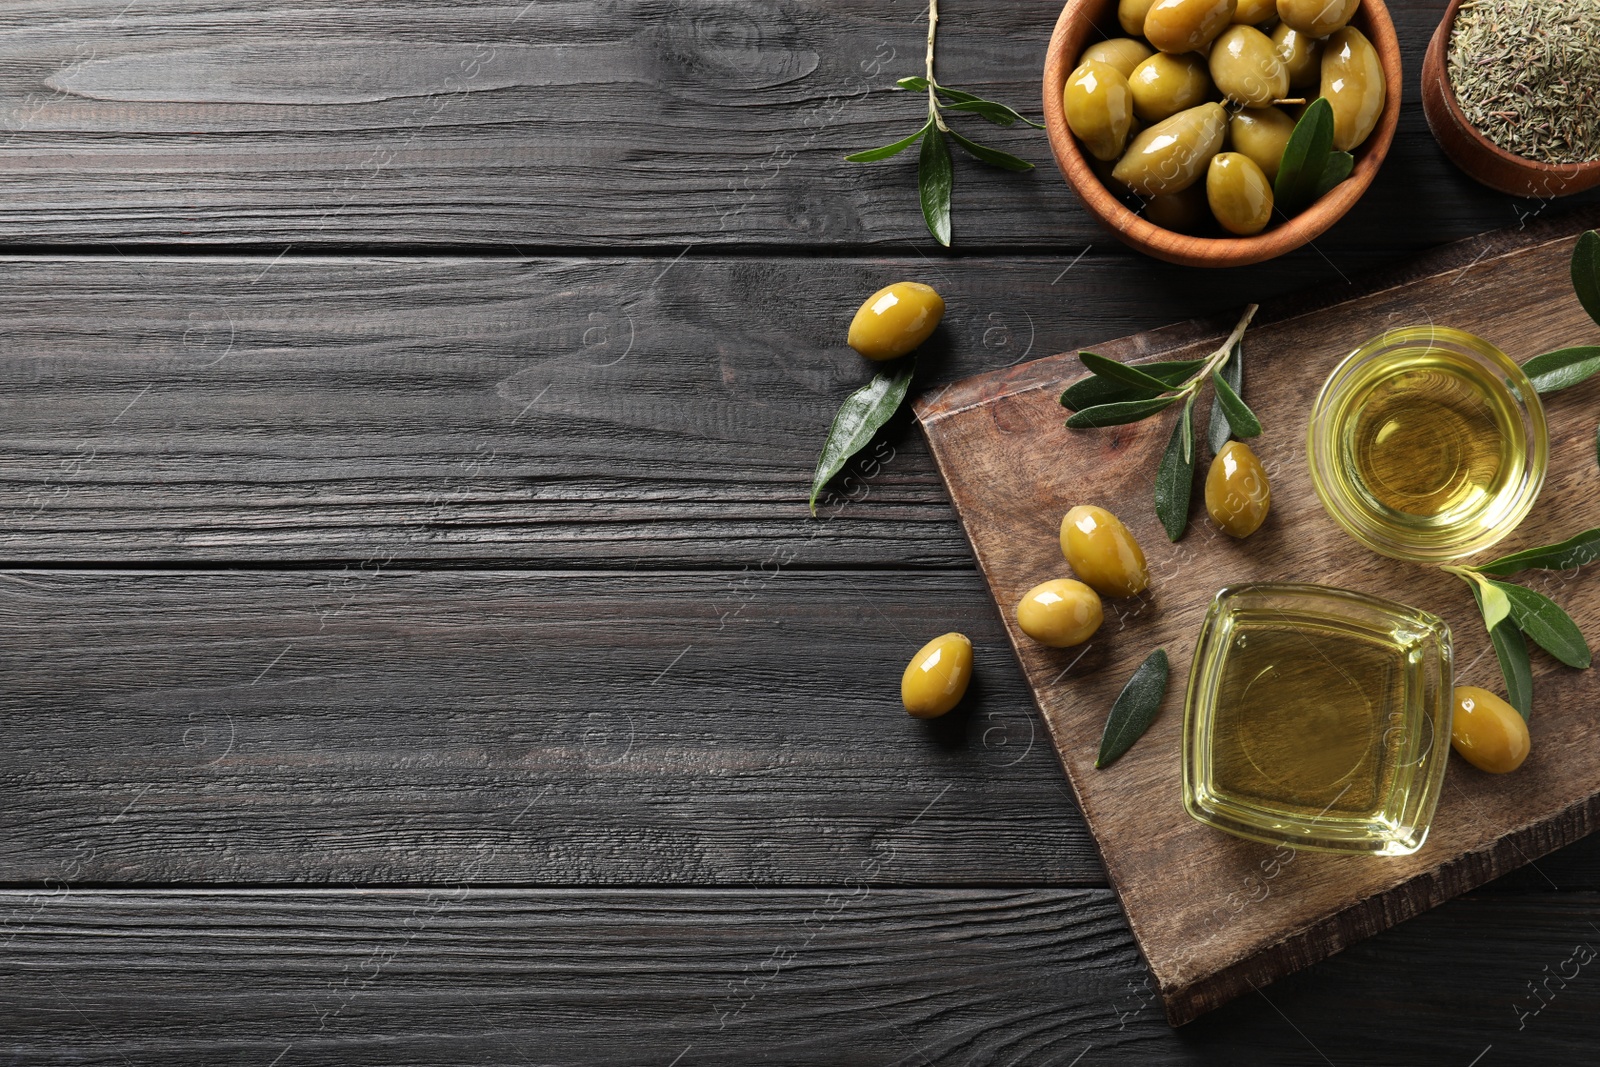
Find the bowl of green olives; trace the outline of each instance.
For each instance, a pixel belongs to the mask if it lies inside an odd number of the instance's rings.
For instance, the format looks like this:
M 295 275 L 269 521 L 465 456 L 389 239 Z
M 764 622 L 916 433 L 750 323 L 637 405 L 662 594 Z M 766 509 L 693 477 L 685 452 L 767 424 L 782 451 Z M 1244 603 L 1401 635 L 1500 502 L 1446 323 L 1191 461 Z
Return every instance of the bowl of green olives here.
M 1053 33 L 1046 59 L 1042 94 L 1047 132 L 1059 169 L 1090 212 L 1129 246 L 1169 262 L 1210 268 L 1266 261 L 1309 243 L 1341 218 L 1370 186 L 1393 140 L 1399 117 L 1402 85 L 1399 43 L 1382 0 L 1067 0 Z M 1331 112 L 1332 141 L 1326 173 L 1307 178 L 1285 150 L 1308 103 L 1321 97 Z M 1280 169 L 1297 177 L 1299 182 L 1279 181 Z

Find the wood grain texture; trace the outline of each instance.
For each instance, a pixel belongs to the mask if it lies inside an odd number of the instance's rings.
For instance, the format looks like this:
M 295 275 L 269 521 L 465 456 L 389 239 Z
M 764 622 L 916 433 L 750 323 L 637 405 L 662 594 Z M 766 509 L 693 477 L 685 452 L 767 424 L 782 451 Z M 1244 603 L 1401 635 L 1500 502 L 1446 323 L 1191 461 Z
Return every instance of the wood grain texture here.
M 705 574 L 407 572 L 378 565 L 323 572 L 12 572 L 0 577 L 0 705 L 8 728 L 0 769 L 8 800 L 0 817 L 0 882 L 441 884 L 712 885 L 838 883 L 889 844 L 898 858 L 882 878 L 899 884 L 1105 884 L 976 574 L 808 573 L 762 570 Z M 910 719 L 899 705 L 898 675 L 927 635 L 955 629 L 973 636 L 981 678 L 965 711 L 935 724 Z
M 1597 329 L 1571 293 L 1567 270 L 1578 224 L 1565 237 L 1523 233 L 1487 239 L 1482 256 L 1461 268 L 1254 328 L 1246 340 L 1247 393 L 1269 432 L 1252 444 L 1273 481 L 1273 515 L 1248 542 L 1234 542 L 1200 519 L 1183 542 L 1169 545 L 1152 512 L 1150 487 L 1171 420 L 1083 434 L 1062 430 L 1059 385 L 1080 375 L 1073 355 L 1040 360 L 1002 376 L 970 380 L 925 403 L 919 411 L 996 601 L 1004 612 L 1034 583 L 1064 571 L 1056 541 L 1057 517 L 1074 502 L 1104 503 L 1126 521 L 1149 553 L 1155 594 L 1118 605 L 1103 638 L 1079 650 L 1043 650 L 1006 623 L 1063 763 L 1175 1023 L 1189 1018 L 1592 831 L 1600 817 L 1600 770 L 1592 677 L 1535 656 L 1534 752 L 1519 774 L 1495 779 L 1458 763 L 1451 768 L 1428 845 L 1412 857 L 1385 860 L 1297 853 L 1288 865 L 1272 863 L 1273 848 L 1233 839 L 1189 820 L 1178 801 L 1183 684 L 1201 617 L 1219 586 L 1249 581 L 1312 581 L 1393 597 L 1444 617 L 1454 627 L 1458 679 L 1499 683 L 1487 641 L 1467 593 L 1455 577 L 1360 551 L 1326 516 L 1311 489 L 1303 452 L 1311 400 L 1319 384 L 1353 346 L 1392 327 L 1437 321 L 1486 336 L 1520 362 L 1541 351 L 1594 339 Z M 1600 385 L 1592 382 L 1550 399 L 1551 463 L 1537 513 L 1496 552 L 1557 540 L 1600 524 L 1600 502 L 1595 495 L 1593 402 Z M 1093 744 L 1114 695 L 1140 659 L 1157 646 L 1168 648 L 1177 680 L 1151 733 L 1109 772 L 1093 770 Z M 1600 585 L 1563 575 L 1532 574 L 1522 581 L 1554 594 L 1592 634 L 1600 627 Z M 1194 358 L 1221 340 L 1168 344 L 1181 330 L 1098 348 L 1117 359 L 1161 349 L 1166 358 Z M 1247 910 L 1238 907 L 1265 880 L 1273 893 Z
M 916 101 L 891 89 L 896 77 L 923 72 L 919 6 L 812 0 L 630 0 L 609 4 L 475 0 L 447 5 L 404 0 L 354 6 L 281 0 L 25 0 L 0 13 L 0 172 L 8 192 L 0 240 L 17 242 L 250 242 L 347 245 L 374 242 L 610 247 L 751 244 L 933 247 L 918 214 L 911 156 L 867 167 L 843 163 L 844 154 L 896 139 L 921 121 Z M 1413 250 L 1481 230 L 1484 213 L 1534 210 L 1476 186 L 1440 154 L 1412 97 L 1391 155 L 1368 197 L 1318 245 L 1331 254 L 1374 245 Z M 1052 167 L 1044 135 L 965 120 L 963 127 L 1040 165 L 1025 176 L 999 172 L 965 158 L 958 161 L 954 235 L 960 247 L 1080 245 L 1106 238 Z M 939 56 L 940 78 L 1037 113 L 1044 54 L 1060 3 L 1030 0 L 1011 4 L 946 3 Z M 1394 4 L 1409 94 L 1446 0 Z
M 0 894 L 0 913 L 37 915 L 31 923 L 7 930 L 0 966 L 0 1055 L 18 1064 L 460 1064 L 887 1064 L 1141 1063 L 1149 1065 L 1467 1063 L 1493 1046 L 1484 1063 L 1586 1063 L 1600 986 L 1574 949 L 1600 943 L 1592 924 L 1600 899 L 1594 894 L 1465 898 L 1272 989 L 1270 1005 L 1256 996 L 1176 1033 L 1165 1026 L 1111 892 L 1104 890 L 900 890 L 880 888 L 866 876 L 847 885 L 807 891 L 489 890 L 449 885 L 433 891 L 236 892 Z
M 900 276 L 932 281 L 947 298 L 947 319 L 920 357 L 930 385 L 1213 310 L 1243 285 L 1260 298 L 1309 287 L 1331 292 L 1373 268 L 1373 254 L 1326 260 L 1313 253 L 1251 272 L 1207 275 L 1078 248 L 1069 255 L 945 260 L 662 256 L 634 259 L 345 258 L 288 256 L 0 258 L 0 417 L 7 433 L 0 469 L 0 561 L 47 562 L 450 560 L 548 565 L 805 565 L 970 566 L 970 559 L 925 446 L 904 420 L 872 454 L 876 473 L 843 479 L 818 523 L 805 508 L 814 460 L 837 404 L 872 371 L 842 340 L 861 298 Z

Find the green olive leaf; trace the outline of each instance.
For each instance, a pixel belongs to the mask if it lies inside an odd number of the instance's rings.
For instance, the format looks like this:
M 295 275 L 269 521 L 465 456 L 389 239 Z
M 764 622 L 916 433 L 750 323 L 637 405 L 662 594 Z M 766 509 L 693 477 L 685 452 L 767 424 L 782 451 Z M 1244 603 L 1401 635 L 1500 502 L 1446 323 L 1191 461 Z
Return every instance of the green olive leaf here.
M 1195 447 L 1191 403 L 1186 403 L 1161 460 L 1155 484 L 1155 505 L 1157 513 L 1170 540 L 1175 543 L 1182 538 L 1187 527 L 1195 470 Z
M 1600 372 L 1600 346 L 1576 346 L 1548 352 L 1534 357 L 1522 365 L 1522 369 L 1539 395 L 1547 395 L 1575 385 Z
M 1551 599 L 1531 589 L 1515 584 L 1485 579 L 1489 585 L 1496 587 L 1508 601 L 1511 621 L 1529 638 L 1563 663 L 1574 668 L 1585 669 L 1591 665 L 1591 653 L 1581 632 L 1569 615 Z
M 930 126 L 922 140 L 918 171 L 919 195 L 923 213 L 929 231 L 939 243 L 947 247 L 951 244 L 951 198 L 953 182 L 953 169 L 949 149 L 940 130 L 935 126 Z
M 1035 129 L 1044 129 L 1043 125 L 1035 122 L 1011 108 L 998 102 L 974 97 L 947 105 L 949 110 L 972 112 L 997 125 L 1009 127 L 1019 121 Z M 940 92 L 950 92 L 940 87 Z
M 1348 177 L 1354 168 L 1354 158 L 1351 153 L 1344 151 L 1332 151 L 1329 156 L 1322 174 L 1318 181 L 1312 201 L 1320 198 Z
M 1509 617 L 1511 609 L 1510 601 L 1498 583 L 1493 582 L 1475 570 L 1463 567 L 1447 566 L 1440 568 L 1464 580 L 1471 588 L 1483 619 L 1486 630 L 1492 634 L 1493 630 Z
M 1274 200 L 1276 207 L 1286 215 L 1294 215 L 1315 200 L 1317 188 L 1328 168 L 1333 143 L 1334 127 L 1332 107 L 1327 98 L 1319 97 L 1310 104 L 1297 122 L 1285 147 L 1274 186 Z
M 1208 444 L 1213 455 L 1220 453 L 1233 433 L 1230 423 L 1220 401 L 1220 394 L 1214 395 L 1208 427 Z M 1228 357 L 1220 370 L 1224 379 L 1235 393 L 1242 396 L 1243 372 L 1242 339 L 1235 343 Z
M 925 92 L 928 88 L 929 84 L 926 78 L 921 76 L 908 76 L 898 79 L 896 83 L 899 88 L 910 91 Z
M 880 372 L 866 385 L 850 395 L 839 407 L 825 441 L 813 477 L 810 500 L 810 511 L 815 517 L 817 501 L 824 488 L 849 460 L 870 442 L 877 432 L 898 410 L 906 395 L 915 367 L 915 359 L 908 359 L 893 377 Z
M 1162 389 L 1138 388 L 1119 381 L 1090 374 L 1067 388 L 1061 395 L 1060 402 L 1063 406 L 1075 411 L 1102 404 L 1146 399 L 1165 389 L 1183 384 L 1208 361 L 1194 360 L 1125 364 L 1164 383 Z
M 1508 617 L 1487 630 L 1507 688 L 1508 700 L 1526 721 L 1530 718 L 1532 704 L 1532 687 L 1531 666 L 1525 638 L 1522 633 Z M 1482 591 L 1488 584 L 1475 581 L 1467 581 L 1480 610 L 1487 618 Z M 1465 578 L 1464 569 L 1444 568 Z
M 852 154 L 845 157 L 845 161 L 860 163 L 880 161 L 895 156 L 921 139 L 928 131 L 932 124 L 931 121 L 911 135 L 903 139 L 881 147 Z
M 1600 233 L 1590 229 L 1580 236 L 1575 247 L 1571 263 L 1571 277 L 1575 292 L 1582 305 L 1596 323 L 1600 325 Z
M 1097 769 L 1107 767 L 1127 752 L 1147 731 L 1157 717 L 1168 686 L 1170 666 L 1164 649 L 1157 649 L 1137 668 L 1116 699 L 1108 715 L 1095 765 Z
M 953 130 L 948 130 L 949 136 L 965 149 L 968 153 L 983 162 L 1007 170 L 1020 172 L 1034 169 L 1034 165 L 1011 154 L 976 143 Z
M 1471 568 L 1479 573 L 1504 577 L 1528 569 L 1568 570 L 1583 566 L 1600 558 L 1600 528 L 1586 530 L 1560 543 L 1523 550 Z
M 1079 351 L 1079 358 L 1083 365 L 1095 375 L 1115 380 L 1139 388 L 1158 392 L 1165 391 L 1169 386 L 1165 381 L 1147 373 L 1140 368 L 1113 360 L 1088 351 Z
M 1217 401 L 1222 407 L 1232 434 L 1241 438 L 1251 438 L 1261 435 L 1262 428 L 1256 416 L 1219 372 L 1213 372 L 1212 378 Z
M 1496 628 L 1490 635 L 1507 689 L 1508 700 L 1527 722 L 1531 714 L 1532 702 L 1532 687 L 1531 666 L 1526 641 L 1522 633 L 1508 620 Z
M 1100 428 L 1137 422 L 1161 411 L 1177 402 L 1178 396 L 1165 396 L 1146 399 L 1104 404 L 1079 410 L 1065 422 L 1068 429 L 1085 429 Z

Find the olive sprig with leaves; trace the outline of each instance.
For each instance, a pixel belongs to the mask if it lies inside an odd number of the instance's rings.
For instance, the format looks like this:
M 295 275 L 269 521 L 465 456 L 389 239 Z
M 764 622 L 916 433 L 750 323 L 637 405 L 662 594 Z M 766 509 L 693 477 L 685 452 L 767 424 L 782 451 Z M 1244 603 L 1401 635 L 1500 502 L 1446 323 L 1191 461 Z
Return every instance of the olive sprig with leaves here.
M 1522 368 L 1539 395 L 1548 395 L 1580 383 L 1600 372 L 1600 345 L 1581 345 L 1551 351 L 1534 357 L 1523 364 Z M 1573 286 L 1578 299 L 1590 317 L 1600 325 L 1600 233 L 1590 230 L 1580 235 L 1571 258 L 1570 273 Z
M 918 188 L 923 215 L 931 235 L 947 248 L 951 242 L 951 202 L 953 186 L 953 163 L 946 136 L 979 161 L 1010 171 L 1031 171 L 1034 165 L 1006 152 L 978 143 L 948 127 L 944 111 L 971 113 L 1001 127 L 1010 127 L 1019 122 L 1038 129 L 1044 128 L 1006 105 L 938 83 L 934 74 L 934 54 L 938 15 L 938 0 L 929 0 L 926 75 L 901 78 L 896 83 L 903 90 L 927 94 L 927 109 L 925 123 L 911 135 L 881 147 L 846 155 L 847 162 L 869 163 L 889 159 L 920 142 L 918 166 Z
M 1249 304 L 1227 341 L 1202 359 L 1124 364 L 1085 350 L 1078 357 L 1091 374 L 1063 391 L 1059 403 L 1075 413 L 1065 421 L 1069 429 L 1109 427 L 1142 421 L 1181 403 L 1182 410 L 1158 469 L 1155 488 L 1155 509 L 1170 540 L 1179 541 L 1187 528 L 1198 450 L 1193 410 L 1202 388 L 1209 383 L 1213 388 L 1213 402 L 1207 442 L 1214 453 L 1220 451 L 1230 437 L 1253 438 L 1262 432 L 1261 423 L 1242 398 L 1242 338 L 1258 308 Z
M 1571 570 L 1600 558 L 1600 529 L 1591 529 L 1555 544 L 1528 549 L 1477 566 L 1446 566 L 1441 569 L 1464 580 L 1471 588 L 1498 659 L 1511 704 L 1526 720 L 1531 713 L 1532 693 L 1531 667 L 1527 640 L 1531 640 L 1566 666 L 1586 670 L 1593 660 L 1585 638 L 1571 617 L 1550 598 L 1519 584 L 1498 580 L 1527 569 Z

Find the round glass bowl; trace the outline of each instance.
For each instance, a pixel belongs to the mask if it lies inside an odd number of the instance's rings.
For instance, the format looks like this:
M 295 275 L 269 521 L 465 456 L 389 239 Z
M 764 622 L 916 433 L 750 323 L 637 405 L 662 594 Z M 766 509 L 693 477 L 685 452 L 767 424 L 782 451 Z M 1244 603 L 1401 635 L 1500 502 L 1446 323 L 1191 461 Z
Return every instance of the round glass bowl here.
M 1425 325 L 1390 330 L 1356 349 L 1333 371 L 1316 400 L 1309 426 L 1308 453 L 1313 485 L 1329 515 L 1364 546 L 1385 555 L 1417 562 L 1444 562 L 1482 551 L 1508 535 L 1529 513 L 1543 483 L 1548 459 L 1548 433 L 1542 403 L 1521 368 L 1495 346 L 1461 330 Z

